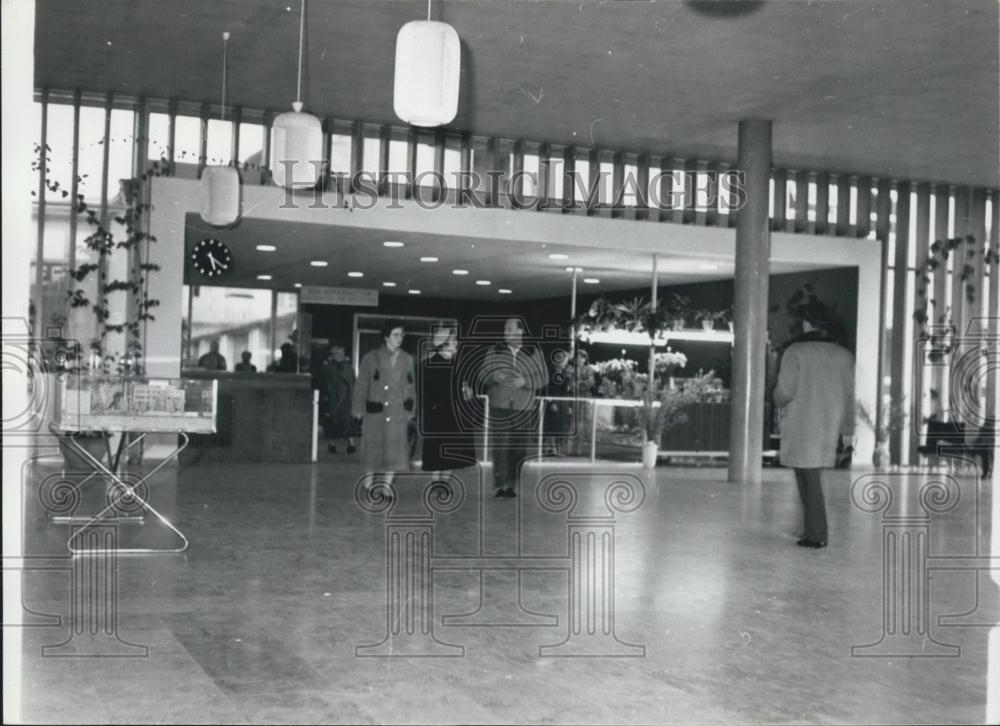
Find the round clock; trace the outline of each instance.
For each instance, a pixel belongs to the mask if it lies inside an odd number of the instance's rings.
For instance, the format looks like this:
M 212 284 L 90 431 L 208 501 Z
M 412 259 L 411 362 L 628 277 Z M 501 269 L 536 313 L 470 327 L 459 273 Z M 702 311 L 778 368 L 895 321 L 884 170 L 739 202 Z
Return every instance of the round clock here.
M 196 245 L 191 253 L 191 259 L 195 270 L 205 277 L 214 278 L 220 277 L 230 270 L 232 266 L 232 256 L 227 246 L 219 240 L 212 238 L 202 240 Z

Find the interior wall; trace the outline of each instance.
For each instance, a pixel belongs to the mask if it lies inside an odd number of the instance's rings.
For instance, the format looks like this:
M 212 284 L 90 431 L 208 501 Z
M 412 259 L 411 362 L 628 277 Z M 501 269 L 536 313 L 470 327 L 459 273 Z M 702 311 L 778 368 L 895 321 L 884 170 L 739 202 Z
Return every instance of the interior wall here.
M 510 210 L 442 207 L 430 210 L 408 202 L 392 204 L 380 199 L 372 208 L 310 206 L 306 195 L 295 205 L 287 205 L 287 192 L 275 187 L 243 186 L 242 201 L 245 212 L 257 218 L 429 234 L 509 240 L 531 244 L 547 243 L 570 246 L 605 248 L 612 239 L 618 248 L 631 251 L 730 260 L 735 256 L 735 231 L 731 229 Z M 158 241 L 151 246 L 150 261 L 161 265 L 160 271 L 150 277 L 150 295 L 162 301 L 146 331 L 147 370 L 154 376 L 176 376 L 180 374 L 182 301 L 180 293 L 184 269 L 184 217 L 187 212 L 200 209 L 201 191 L 198 181 L 162 177 L 153 179 L 151 229 Z M 872 406 L 877 395 L 878 325 L 881 253 L 880 245 L 872 241 L 788 233 L 771 233 L 771 262 L 805 263 L 825 267 L 849 266 L 857 269 L 857 320 L 855 326 L 855 344 L 858 351 L 855 380 L 857 397 Z M 858 461 L 870 457 L 875 441 L 871 432 L 858 429 Z M 411 298 L 401 298 L 407 310 L 415 310 Z M 524 304 L 511 301 L 512 309 L 525 309 Z

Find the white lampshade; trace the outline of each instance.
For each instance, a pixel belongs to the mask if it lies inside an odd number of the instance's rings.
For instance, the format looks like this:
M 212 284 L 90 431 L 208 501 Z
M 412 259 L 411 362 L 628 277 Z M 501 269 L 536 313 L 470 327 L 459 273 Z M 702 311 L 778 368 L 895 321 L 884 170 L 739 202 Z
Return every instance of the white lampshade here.
M 214 226 L 227 226 L 237 221 L 240 215 L 240 179 L 237 169 L 231 166 L 220 166 L 214 165 L 205 167 L 201 179 L 201 215 L 204 221 Z
M 421 20 L 406 23 L 399 31 L 396 45 L 394 91 L 394 111 L 400 119 L 415 126 L 432 127 L 450 123 L 457 114 L 460 83 L 460 65 L 461 59 L 460 40 L 455 30 L 448 24 L 435 21 Z
M 310 114 L 301 112 L 301 103 L 294 103 L 294 111 L 280 114 L 273 121 L 271 135 L 271 152 L 270 171 L 276 184 L 283 187 L 306 188 L 316 186 L 322 173 L 322 164 L 319 169 L 313 162 L 323 161 L 323 135 L 321 122 Z M 290 177 L 287 171 L 288 165 L 282 161 L 294 161 Z

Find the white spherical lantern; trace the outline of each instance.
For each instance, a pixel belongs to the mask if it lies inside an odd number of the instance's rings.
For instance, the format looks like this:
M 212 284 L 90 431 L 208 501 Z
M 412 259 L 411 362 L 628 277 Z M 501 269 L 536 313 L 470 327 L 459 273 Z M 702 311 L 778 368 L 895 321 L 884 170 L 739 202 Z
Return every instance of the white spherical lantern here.
M 240 179 L 237 169 L 231 166 L 208 166 L 204 169 L 201 179 L 201 215 L 204 221 L 215 226 L 227 226 L 237 221 L 240 215 Z
M 295 110 L 278 115 L 273 122 L 271 133 L 271 149 L 270 170 L 275 183 L 280 186 L 296 188 L 307 188 L 315 186 L 318 182 L 322 173 L 323 161 L 323 135 L 321 122 L 313 115 L 301 112 L 302 104 L 297 102 L 293 106 Z
M 394 91 L 394 111 L 399 118 L 412 125 L 426 127 L 440 126 L 451 122 L 457 114 L 460 83 L 460 66 L 461 58 L 460 41 L 455 29 L 445 23 L 427 20 L 407 22 L 399 31 L 396 45 Z

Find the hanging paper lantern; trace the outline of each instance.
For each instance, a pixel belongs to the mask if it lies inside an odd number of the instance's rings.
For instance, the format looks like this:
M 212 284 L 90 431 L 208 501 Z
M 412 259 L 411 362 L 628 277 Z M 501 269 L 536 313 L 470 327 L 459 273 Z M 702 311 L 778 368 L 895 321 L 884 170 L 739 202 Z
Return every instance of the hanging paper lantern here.
M 297 102 L 293 104 L 294 111 L 281 114 L 274 119 L 271 134 L 271 151 L 270 170 L 275 183 L 280 186 L 298 188 L 314 187 L 318 182 L 322 173 L 323 147 L 323 135 L 321 122 L 310 114 L 301 112 L 302 104 Z
M 215 226 L 227 226 L 236 222 L 240 215 L 240 180 L 238 172 L 234 167 L 213 165 L 205 167 L 201 179 L 201 217 L 208 223 Z
M 399 118 L 412 125 L 426 127 L 440 126 L 451 122 L 457 114 L 460 82 L 460 63 L 461 59 L 460 40 L 454 28 L 443 22 L 421 20 L 406 23 L 399 31 L 396 45 L 394 91 L 394 111 Z

